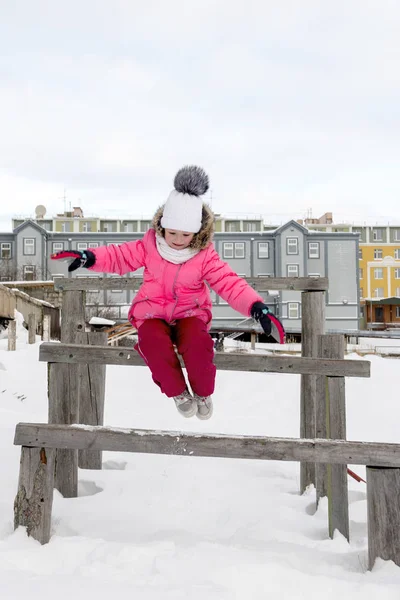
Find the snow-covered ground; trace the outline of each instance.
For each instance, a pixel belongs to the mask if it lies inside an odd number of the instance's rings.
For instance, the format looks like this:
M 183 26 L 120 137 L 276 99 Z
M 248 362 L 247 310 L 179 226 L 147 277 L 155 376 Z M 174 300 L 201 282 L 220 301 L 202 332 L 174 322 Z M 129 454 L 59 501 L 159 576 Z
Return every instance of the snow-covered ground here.
M 366 485 L 349 479 L 351 544 L 338 534 L 333 541 L 328 538 L 326 501 L 315 514 L 315 490 L 299 495 L 299 464 L 291 463 L 105 453 L 103 471 L 79 471 L 79 498 L 63 499 L 56 491 L 53 511 L 52 540 L 45 547 L 27 537 L 23 528 L 13 532 L 13 502 L 17 487 L 20 448 L 12 446 L 15 424 L 20 421 L 47 422 L 46 364 L 38 362 L 39 343 L 29 347 L 25 330 L 18 326 L 17 352 L 7 352 L 7 339 L 0 339 L 0 482 L 0 597 L 6 599 L 38 598 L 46 600 L 130 598 L 139 600 L 180 599 L 198 600 L 267 599 L 306 599 L 399 600 L 400 569 L 390 562 L 378 561 L 372 572 L 367 571 Z M 170 400 L 160 394 L 152 382 L 148 369 L 141 367 L 108 367 L 105 423 L 110 426 L 297 437 L 299 430 L 299 377 L 294 375 L 218 372 L 214 416 L 210 421 L 182 420 Z M 398 360 L 371 356 L 372 378 L 346 380 L 348 439 L 399 442 Z M 364 467 L 351 467 L 364 477 Z

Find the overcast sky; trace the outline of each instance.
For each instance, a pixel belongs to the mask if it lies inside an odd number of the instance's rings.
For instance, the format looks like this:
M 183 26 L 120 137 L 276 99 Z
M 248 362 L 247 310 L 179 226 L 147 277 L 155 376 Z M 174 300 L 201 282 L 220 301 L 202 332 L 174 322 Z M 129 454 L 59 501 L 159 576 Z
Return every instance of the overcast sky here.
M 224 214 L 262 214 L 271 224 L 305 216 L 310 208 L 314 217 L 333 211 L 335 221 L 346 219 L 355 222 L 400 221 L 400 33 L 400 1 L 391 0 L 0 0 L 0 231 L 10 230 L 10 215 L 33 215 L 36 204 L 45 204 L 49 216 L 64 210 L 64 204 L 83 207 L 85 215 L 151 216 L 171 191 L 174 174 L 184 164 L 200 164 L 210 175 L 212 195 L 208 198 L 214 210 Z

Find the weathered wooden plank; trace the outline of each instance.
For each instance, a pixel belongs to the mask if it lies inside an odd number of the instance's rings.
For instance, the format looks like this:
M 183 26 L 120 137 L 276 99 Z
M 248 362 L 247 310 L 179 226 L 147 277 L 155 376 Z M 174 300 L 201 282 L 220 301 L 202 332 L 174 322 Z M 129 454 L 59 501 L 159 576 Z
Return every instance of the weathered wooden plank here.
M 14 444 L 35 447 L 80 449 L 84 448 L 141 453 L 163 454 L 269 460 L 325 462 L 335 464 L 362 464 L 379 466 L 400 467 L 400 444 L 335 440 L 278 438 L 258 436 L 234 436 L 219 434 L 186 433 L 170 431 L 162 431 L 69 425 L 19 423 L 16 427 Z
M 57 278 L 54 283 L 54 289 L 65 291 L 79 290 L 84 291 L 96 289 L 101 290 L 107 290 L 111 289 L 120 290 L 136 290 L 142 282 L 142 277 L 83 277 L 81 278 Z M 287 278 L 261 277 L 254 278 L 246 277 L 246 281 L 257 291 L 282 290 L 313 291 L 327 291 L 329 286 L 328 278 L 306 277 Z
M 318 336 L 324 333 L 325 321 L 325 293 L 321 291 L 319 292 L 303 292 L 301 296 L 302 308 L 302 357 L 317 357 L 318 351 Z M 314 438 L 316 434 L 315 412 L 317 392 L 317 379 L 315 374 L 322 375 L 321 369 L 311 374 L 303 373 L 301 379 L 300 416 L 300 438 Z M 300 490 L 302 494 L 310 484 L 316 485 L 316 471 L 315 464 L 300 464 Z
M 28 313 L 28 343 L 33 345 L 36 341 L 36 316 L 34 313 L 30 313 L 29 315 Z
M 50 342 L 51 321 L 51 318 L 49 314 L 44 314 L 43 316 L 42 331 L 42 341 Z
M 8 326 L 7 330 L 8 338 L 8 351 L 16 351 L 16 321 L 14 320 L 10 320 Z
M 62 364 L 49 364 L 48 375 L 49 417 L 49 423 L 60 423 L 67 424 L 79 422 L 79 408 L 80 388 L 82 377 L 82 360 L 76 363 Z M 78 335 L 84 333 L 85 329 L 84 298 L 84 291 L 66 291 L 63 295 L 62 302 L 61 343 L 74 343 Z M 57 454 L 55 480 L 55 486 L 64 497 L 77 497 L 78 489 L 78 453 L 75 451 L 59 450 Z
M 340 465 L 328 464 L 327 469 L 328 499 L 329 529 L 329 534 L 332 539 L 336 528 L 348 541 L 350 536 L 349 529 L 348 490 L 347 465 Z M 332 439 L 346 439 L 346 413 L 345 390 L 345 377 L 326 377 L 326 388 L 327 396 L 326 400 L 327 412 L 327 438 Z M 344 357 L 345 349 L 345 339 L 343 335 L 324 335 L 322 341 L 322 357 L 340 359 Z
M 25 526 L 28 534 L 43 544 L 47 543 L 50 538 L 52 502 L 53 502 L 54 472 L 56 450 L 47 448 L 31 447 L 22 446 L 21 451 L 20 469 L 17 495 L 14 504 L 14 527 Z
M 79 417 L 80 369 L 75 365 L 56 363 L 49 363 L 48 368 L 48 409 L 49 407 L 48 419 L 49 423 L 62 424 L 78 423 Z M 77 497 L 78 484 L 77 473 L 78 473 L 77 452 L 64 450 L 60 450 L 57 455 L 55 479 L 55 486 L 64 497 Z
M 373 568 L 376 558 L 381 558 L 385 560 L 391 560 L 400 567 L 400 501 L 400 468 L 380 468 L 374 467 L 367 467 L 367 491 L 368 525 L 369 569 Z
M 104 419 L 105 388 L 106 376 L 106 365 L 82 363 L 79 411 L 79 423 L 90 425 L 103 425 Z M 78 452 L 78 467 L 88 469 L 96 469 L 100 470 L 102 467 L 102 452 L 98 450 L 86 449 Z M 107 345 L 107 332 L 90 332 L 79 334 L 79 342 L 91 345 Z
M 230 352 L 215 353 L 215 363 L 218 369 L 243 371 L 281 373 L 306 374 L 322 374 L 332 376 L 361 377 L 370 377 L 370 362 L 363 360 L 341 360 L 323 359 L 308 357 L 256 355 Z M 40 344 L 39 360 L 45 362 L 63 362 L 73 364 L 80 363 L 134 366 L 145 366 L 144 362 L 135 350 L 118 347 L 91 346 L 75 344 L 61 344 L 53 342 Z
M 76 339 L 76 334 L 85 331 L 85 298 L 83 292 L 74 290 L 63 293 L 62 298 L 62 309 L 61 332 L 61 342 L 66 343 L 74 343 Z

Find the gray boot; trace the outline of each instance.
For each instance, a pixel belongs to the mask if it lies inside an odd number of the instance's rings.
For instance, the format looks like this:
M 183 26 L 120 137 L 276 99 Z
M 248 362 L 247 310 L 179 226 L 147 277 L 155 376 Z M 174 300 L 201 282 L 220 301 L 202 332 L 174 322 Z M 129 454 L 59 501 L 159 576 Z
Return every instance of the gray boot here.
M 211 396 L 204 397 L 194 394 L 194 398 L 197 404 L 197 417 L 202 420 L 206 420 L 212 417 L 213 411 L 213 404 Z
M 183 417 L 188 418 L 194 416 L 197 412 L 197 403 L 188 390 L 187 389 L 181 394 L 173 398 L 175 402 L 178 411 Z

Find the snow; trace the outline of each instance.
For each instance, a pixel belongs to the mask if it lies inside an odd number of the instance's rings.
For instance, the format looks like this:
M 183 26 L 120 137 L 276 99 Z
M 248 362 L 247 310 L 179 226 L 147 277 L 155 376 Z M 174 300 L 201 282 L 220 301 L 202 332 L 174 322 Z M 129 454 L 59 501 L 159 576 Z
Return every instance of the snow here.
M 100 317 L 96 317 L 94 316 L 90 318 L 89 324 L 94 325 L 115 325 L 116 322 L 112 320 Z
M 44 600 L 69 600 L 73 597 L 100 600 L 118 596 L 146 600 L 173 599 L 208 600 L 257 599 L 313 599 L 392 600 L 399 599 L 400 569 L 392 563 L 379 560 L 371 572 L 367 570 L 366 484 L 349 479 L 350 545 L 340 534 L 329 540 L 327 504 L 324 499 L 316 513 L 314 488 L 299 496 L 299 463 L 146 455 L 104 452 L 102 471 L 79 470 L 79 498 L 65 499 L 55 491 L 51 542 L 43 546 L 27 536 L 23 527 L 13 532 L 13 503 L 17 488 L 20 448 L 12 445 L 16 422 L 47 422 L 47 364 L 38 362 L 39 337 L 35 345 L 27 345 L 27 332 L 18 319 L 17 352 L 7 352 L 7 338 L 0 339 L 0 479 L 0 598 L 16 600 L 29 597 Z M 172 402 L 160 394 L 146 368 L 107 366 L 105 424 L 115 428 L 156 429 L 202 433 L 298 437 L 300 378 L 294 375 L 247 373 L 220 371 L 217 375 L 214 416 L 210 421 L 180 418 Z M 372 378 L 346 380 L 348 438 L 354 440 L 398 442 L 398 360 L 370 355 Z M 355 465 L 352 469 L 365 478 L 365 468 Z M 360 360 L 354 353 L 349 358 Z

